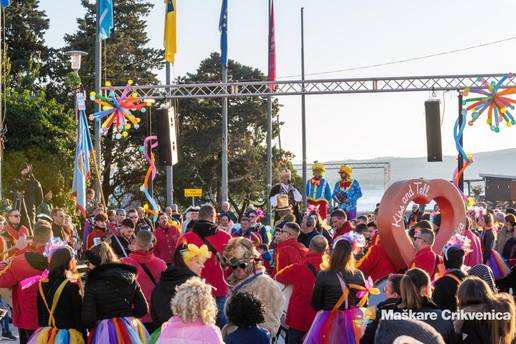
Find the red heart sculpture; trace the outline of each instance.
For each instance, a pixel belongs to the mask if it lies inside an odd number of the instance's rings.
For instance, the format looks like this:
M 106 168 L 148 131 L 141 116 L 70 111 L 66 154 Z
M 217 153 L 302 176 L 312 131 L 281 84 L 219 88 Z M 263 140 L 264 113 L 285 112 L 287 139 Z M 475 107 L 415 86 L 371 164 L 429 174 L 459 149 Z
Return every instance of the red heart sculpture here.
M 438 204 L 441 212 L 441 226 L 433 246 L 434 252 L 440 253 L 446 243 L 456 231 L 462 231 L 465 225 L 466 217 L 464 203 L 461 195 L 455 186 L 446 180 L 440 179 L 429 180 L 419 179 L 413 179 L 393 183 L 385 192 L 380 203 L 377 219 L 380 239 L 390 260 L 398 270 L 408 267 L 414 258 L 416 250 L 406 231 L 404 221 L 407 207 L 412 201 L 418 204 L 426 204 L 433 200 Z

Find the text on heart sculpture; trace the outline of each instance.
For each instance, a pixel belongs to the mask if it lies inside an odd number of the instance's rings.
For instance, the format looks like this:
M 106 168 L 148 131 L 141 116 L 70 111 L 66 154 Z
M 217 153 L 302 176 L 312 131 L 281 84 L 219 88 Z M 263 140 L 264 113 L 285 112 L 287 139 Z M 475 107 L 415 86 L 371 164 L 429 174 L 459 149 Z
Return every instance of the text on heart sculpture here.
M 455 186 L 446 180 L 440 179 L 427 180 L 423 179 L 413 179 L 393 183 L 385 192 L 380 203 L 377 220 L 381 242 L 390 260 L 398 270 L 409 267 L 415 256 L 416 250 L 405 228 L 405 215 L 407 207 L 411 202 L 418 204 L 427 204 L 434 200 L 439 206 L 441 214 L 441 225 L 433 246 L 434 252 L 440 253 L 445 244 L 455 232 L 462 232 L 465 226 L 466 216 L 464 204 L 461 195 Z

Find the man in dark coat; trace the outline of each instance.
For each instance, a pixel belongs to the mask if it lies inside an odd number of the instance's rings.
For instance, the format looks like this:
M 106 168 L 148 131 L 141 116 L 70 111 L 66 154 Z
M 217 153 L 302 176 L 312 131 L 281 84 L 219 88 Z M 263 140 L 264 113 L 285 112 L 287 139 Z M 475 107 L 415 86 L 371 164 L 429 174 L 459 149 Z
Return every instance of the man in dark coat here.
M 11 196 L 15 203 L 15 208 L 19 210 L 22 216 L 22 221 L 21 223 L 31 229 L 35 221 L 35 208 L 40 205 L 43 200 L 43 191 L 40 182 L 33 176 L 31 164 L 25 163 L 20 166 L 20 175 L 16 177 L 14 184 L 13 190 L 11 190 Z
M 445 251 L 444 258 L 444 264 L 447 270 L 447 273 L 436 281 L 434 285 L 434 289 L 432 295 L 432 299 L 437 306 L 442 309 L 448 309 L 454 313 L 457 309 L 457 301 L 456 296 L 458 287 L 468 274 L 462 270 L 465 253 L 463 249 L 456 247 L 450 247 Z

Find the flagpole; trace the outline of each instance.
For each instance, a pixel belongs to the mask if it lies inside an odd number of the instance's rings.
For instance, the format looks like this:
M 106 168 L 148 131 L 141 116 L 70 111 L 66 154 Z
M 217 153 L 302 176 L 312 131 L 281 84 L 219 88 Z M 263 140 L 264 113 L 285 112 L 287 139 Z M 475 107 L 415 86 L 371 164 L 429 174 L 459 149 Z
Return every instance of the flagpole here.
M 96 0 L 96 27 L 95 50 L 95 82 L 94 87 L 96 94 L 101 94 L 101 50 L 100 23 L 100 0 Z M 100 171 L 98 167 L 101 165 L 101 144 L 100 125 L 100 121 L 98 118 L 94 123 L 94 155 L 95 167 L 97 175 L 95 186 L 97 201 L 99 201 L 99 196 L 103 197 L 102 186 L 100 176 Z M 95 112 L 101 111 L 101 104 L 95 104 Z
M 165 167 L 166 171 L 166 194 L 167 206 L 171 206 L 174 202 L 173 195 L 173 167 L 172 165 L 168 165 Z M 166 85 L 170 85 L 171 83 L 171 64 L 167 62 L 166 63 Z M 168 104 L 169 108 L 171 106 L 171 102 L 169 99 Z
M 304 47 L 304 6 L 301 9 L 301 58 L 302 80 L 302 93 L 301 97 L 302 105 L 302 170 L 303 168 L 302 174 L 303 182 L 302 186 L 303 204 L 303 209 L 306 209 L 307 201 L 306 189 L 307 177 L 307 169 L 306 146 L 306 114 L 305 91 L 305 86 L 304 82 L 305 78 L 305 70 Z
M 270 93 L 267 97 L 267 162 L 266 195 L 267 205 L 266 224 L 270 226 L 271 220 L 271 205 L 269 196 L 271 191 L 272 185 L 272 110 L 273 112 L 272 103 L 272 96 Z M 269 49 L 268 60 L 269 66 L 269 81 L 272 78 L 271 71 L 272 56 L 271 55 L 271 44 L 276 42 L 271 41 L 273 32 L 272 31 L 272 15 L 271 10 L 272 0 L 269 0 Z M 272 93 L 273 87 L 270 85 L 269 89 Z
M 221 182 L 221 203 L 228 202 L 228 98 L 225 96 L 222 100 L 222 157 L 221 161 L 222 165 Z M 221 68 L 222 76 L 222 82 L 226 89 L 227 77 L 227 66 L 223 63 Z

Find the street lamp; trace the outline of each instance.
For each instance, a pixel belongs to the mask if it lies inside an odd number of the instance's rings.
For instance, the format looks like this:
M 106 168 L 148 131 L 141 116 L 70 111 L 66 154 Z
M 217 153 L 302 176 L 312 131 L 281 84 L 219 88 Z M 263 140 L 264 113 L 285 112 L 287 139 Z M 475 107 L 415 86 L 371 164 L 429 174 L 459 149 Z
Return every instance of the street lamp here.
M 81 57 L 87 55 L 87 53 L 83 51 L 77 50 L 70 50 L 72 51 L 68 51 L 64 52 L 65 55 L 70 56 L 70 61 L 72 70 L 77 73 L 79 71 L 81 64 Z

